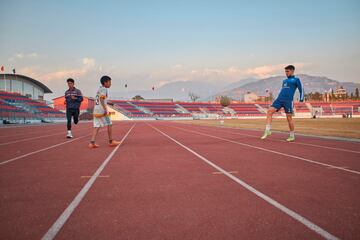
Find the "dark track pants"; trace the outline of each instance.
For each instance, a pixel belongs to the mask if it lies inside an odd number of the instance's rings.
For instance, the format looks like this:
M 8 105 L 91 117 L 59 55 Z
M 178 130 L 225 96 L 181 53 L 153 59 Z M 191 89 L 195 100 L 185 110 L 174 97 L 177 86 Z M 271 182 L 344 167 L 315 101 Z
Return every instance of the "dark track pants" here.
M 75 125 L 76 124 L 77 124 L 79 120 L 79 109 L 73 109 L 71 108 L 66 110 L 67 124 L 67 130 L 71 130 L 71 121 L 72 117 L 73 117 Z

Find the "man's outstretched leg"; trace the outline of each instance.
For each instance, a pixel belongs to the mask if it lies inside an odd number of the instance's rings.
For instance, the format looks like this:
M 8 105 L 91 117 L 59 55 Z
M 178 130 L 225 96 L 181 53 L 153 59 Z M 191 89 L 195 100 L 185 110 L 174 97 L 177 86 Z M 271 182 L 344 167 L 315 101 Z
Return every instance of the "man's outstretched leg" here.
M 291 142 L 295 140 L 294 127 L 293 121 L 292 118 L 292 114 L 288 114 L 290 113 L 286 114 L 287 119 L 289 127 L 290 133 L 290 135 L 288 139 L 286 140 L 289 142 Z
M 267 112 L 266 125 L 266 126 L 263 136 L 262 135 L 261 139 L 265 139 L 269 136 L 271 135 L 271 128 L 272 118 L 273 114 L 277 111 L 276 110 L 274 107 L 270 107 Z

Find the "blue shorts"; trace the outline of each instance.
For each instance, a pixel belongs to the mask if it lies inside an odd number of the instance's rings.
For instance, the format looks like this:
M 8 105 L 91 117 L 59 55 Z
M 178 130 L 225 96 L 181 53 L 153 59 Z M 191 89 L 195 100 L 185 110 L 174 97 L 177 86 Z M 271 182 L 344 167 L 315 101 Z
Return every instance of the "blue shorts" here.
M 286 101 L 277 99 L 272 103 L 271 107 L 275 108 L 278 111 L 283 107 L 285 111 L 285 113 L 290 114 L 294 113 L 293 112 L 293 101 Z

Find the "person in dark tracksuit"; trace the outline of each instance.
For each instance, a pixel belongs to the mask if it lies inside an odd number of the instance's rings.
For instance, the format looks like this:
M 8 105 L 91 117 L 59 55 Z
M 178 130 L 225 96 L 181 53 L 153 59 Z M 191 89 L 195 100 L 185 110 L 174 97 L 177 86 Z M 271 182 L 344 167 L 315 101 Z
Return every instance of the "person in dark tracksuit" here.
M 67 138 L 73 138 L 73 136 L 71 130 L 71 122 L 72 118 L 74 119 L 74 123 L 77 124 L 79 120 L 80 107 L 82 100 L 83 102 L 83 97 L 81 92 L 80 90 L 75 88 L 74 83 L 74 79 L 70 78 L 66 80 L 69 88 L 65 93 L 66 114 L 67 120 Z

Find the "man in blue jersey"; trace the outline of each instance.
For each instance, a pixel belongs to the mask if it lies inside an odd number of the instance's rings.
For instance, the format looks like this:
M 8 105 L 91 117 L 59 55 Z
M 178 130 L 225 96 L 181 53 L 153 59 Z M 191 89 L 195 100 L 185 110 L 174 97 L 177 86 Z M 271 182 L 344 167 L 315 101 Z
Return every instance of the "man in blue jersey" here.
M 292 118 L 293 112 L 293 100 L 296 89 L 298 89 L 300 94 L 299 102 L 304 102 L 304 92 L 302 84 L 299 78 L 294 76 L 295 68 L 293 65 L 288 65 L 290 66 L 285 67 L 285 73 L 288 79 L 283 80 L 282 88 L 276 100 L 272 103 L 271 107 L 267 110 L 266 128 L 264 133 L 261 139 L 265 139 L 271 135 L 271 127 L 272 117 L 274 113 L 278 111 L 282 108 L 284 108 L 286 115 L 290 131 L 290 135 L 287 141 L 290 142 L 295 141 L 294 126 Z

